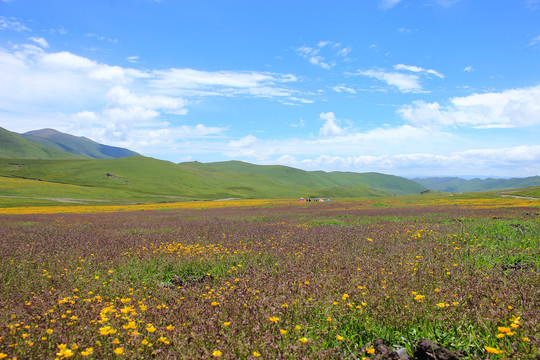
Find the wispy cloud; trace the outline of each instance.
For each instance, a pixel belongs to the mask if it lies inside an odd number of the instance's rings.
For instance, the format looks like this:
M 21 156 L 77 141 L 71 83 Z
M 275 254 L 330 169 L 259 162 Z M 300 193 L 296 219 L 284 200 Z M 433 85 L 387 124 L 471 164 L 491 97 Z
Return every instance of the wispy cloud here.
M 421 92 L 422 88 L 419 77 L 417 75 L 409 74 L 405 74 L 397 72 L 389 72 L 381 70 L 359 70 L 355 75 L 360 75 L 376 79 L 382 81 L 391 86 L 396 87 L 399 91 L 404 93 L 413 92 Z
M 31 29 L 27 27 L 23 24 L 18 21 L 14 18 L 7 18 L 3 16 L 0 16 L 0 30 L 13 30 L 18 32 L 27 31 L 31 31 Z
M 474 70 L 472 66 L 471 67 L 470 65 L 466 67 L 462 70 L 465 72 L 472 72 Z
M 223 136 L 227 127 L 202 124 L 192 125 L 182 124 L 191 105 L 211 96 L 236 97 L 260 97 L 301 104 L 310 103 L 309 95 L 290 88 L 289 85 L 297 81 L 295 75 L 265 72 L 245 71 L 204 71 L 192 69 L 176 69 L 144 70 L 105 64 L 67 51 L 49 52 L 47 48 L 48 44 L 44 38 L 33 37 L 30 44 L 18 44 L 9 49 L 0 48 L 0 117 L 13 119 L 13 114 L 17 114 L 20 129 L 11 129 L 15 131 L 39 128 L 42 124 L 76 134 L 92 135 L 95 140 L 140 151 L 146 146 L 170 146 L 170 151 L 174 151 L 175 141 L 184 138 Z M 157 142 L 160 136 L 164 136 L 161 143 Z
M 314 46 L 304 45 L 296 49 L 297 54 L 302 57 L 307 59 L 312 64 L 325 69 L 329 69 L 335 66 L 337 61 L 341 61 L 347 58 L 347 57 L 352 50 L 352 48 L 343 46 L 342 43 L 330 41 L 320 41 Z
M 397 64 L 398 65 L 394 65 L 394 69 L 399 70 L 404 70 L 417 73 L 421 73 L 427 75 L 433 75 L 438 77 L 442 79 L 444 79 L 445 76 L 437 71 L 432 69 L 425 69 L 421 67 L 411 65 Z
M 139 59 L 139 56 L 130 56 L 126 58 L 127 61 L 131 63 L 137 63 Z
M 380 6 L 382 9 L 387 10 L 395 6 L 402 1 L 400 0 L 381 0 L 380 5 Z
M 540 35 L 538 35 L 534 37 L 530 40 L 529 45 L 531 46 L 535 46 L 539 44 L 540 44 Z
M 28 39 L 30 40 L 37 44 L 43 48 L 48 48 L 49 46 L 48 42 L 43 38 L 41 37 L 32 37 Z

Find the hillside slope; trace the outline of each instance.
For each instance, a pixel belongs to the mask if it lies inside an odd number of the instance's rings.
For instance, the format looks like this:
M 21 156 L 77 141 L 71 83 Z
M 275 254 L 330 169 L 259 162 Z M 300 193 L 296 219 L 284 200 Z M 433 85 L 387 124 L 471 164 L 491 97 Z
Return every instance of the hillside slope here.
M 25 138 L 37 143 L 53 148 L 77 155 L 88 156 L 92 158 L 103 159 L 121 158 L 140 155 L 137 153 L 127 149 L 105 145 L 96 142 L 85 137 L 79 137 L 57 131 L 53 129 L 40 129 L 20 134 Z
M 410 180 L 381 174 L 370 174 L 338 173 L 312 172 L 281 166 L 264 166 L 238 162 L 211 163 L 207 164 L 195 163 L 174 164 L 170 162 L 139 156 L 119 159 L 79 160 L 45 160 L 17 159 L 15 165 L 13 160 L 0 159 L 0 176 L 6 176 L 91 187 L 114 189 L 148 195 L 178 196 L 195 199 L 244 198 L 294 198 L 302 196 L 325 197 L 344 196 L 348 197 L 371 196 L 386 196 L 418 193 L 426 189 L 418 184 L 410 188 Z
M 0 158 L 15 158 L 38 159 L 79 159 L 84 157 L 77 155 L 37 143 L 27 139 L 17 134 L 0 127 Z

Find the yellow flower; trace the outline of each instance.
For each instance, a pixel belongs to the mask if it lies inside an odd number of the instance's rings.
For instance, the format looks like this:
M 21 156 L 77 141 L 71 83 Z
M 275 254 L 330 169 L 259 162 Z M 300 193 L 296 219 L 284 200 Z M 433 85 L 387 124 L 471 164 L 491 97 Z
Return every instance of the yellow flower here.
M 484 346 L 485 350 L 489 353 L 497 354 L 501 354 L 503 351 L 497 348 L 487 347 L 489 346 Z
M 522 341 L 527 342 L 529 341 L 529 338 L 527 337 L 522 337 Z
M 156 328 L 151 324 L 147 324 L 146 330 L 151 333 L 152 333 L 156 331 Z
M 124 353 L 124 349 L 121 347 L 117 347 L 114 351 L 114 353 L 118 355 L 122 355 Z
M 46 332 L 48 334 L 52 334 L 53 333 L 53 329 L 47 329 Z
M 511 329 L 508 327 L 498 327 L 498 331 L 501 333 L 506 333 L 510 332 Z
M 279 318 L 273 316 L 269 318 L 270 321 L 274 323 L 277 323 L 279 320 Z
M 230 322 L 224 322 L 223 324 L 224 326 L 228 326 L 232 323 Z
M 282 335 L 286 335 L 287 334 L 287 330 L 281 329 L 280 328 L 280 332 Z
M 171 325 L 168 325 L 166 328 L 166 330 L 170 331 L 174 330 L 175 327 Z
M 213 306 L 219 306 L 219 302 L 214 301 L 210 304 Z
M 88 356 L 92 354 L 93 353 L 93 349 L 91 346 L 90 348 L 86 348 L 85 350 L 81 352 L 81 355 L 86 356 Z
M 158 342 L 162 342 L 164 344 L 168 344 L 171 342 L 165 337 L 161 336 L 158 340 Z
M 505 334 L 504 333 L 500 333 L 496 335 L 497 338 L 501 338 L 505 337 Z
M 338 335 L 336 337 L 337 340 L 341 341 L 345 340 L 344 339 L 342 336 Z
M 4 353 L 0 353 L 0 359 L 3 359 L 7 357 L 8 355 Z
M 303 337 L 299 339 L 300 342 L 305 343 L 309 341 L 310 340 L 304 337 Z
M 369 354 L 373 354 L 375 353 L 375 349 L 371 347 L 367 347 L 369 348 L 366 348 L 366 352 Z
M 73 351 L 70 349 L 68 349 L 66 344 L 60 344 L 59 346 L 58 344 L 59 352 L 55 355 L 61 356 L 66 358 L 70 357 L 74 355 Z
M 222 354 L 223 353 L 219 350 L 217 350 L 213 352 L 212 355 L 212 356 L 216 357 L 220 357 Z
M 297 325 L 295 327 L 296 330 L 300 330 L 303 328 L 301 326 Z
M 259 357 L 262 355 L 256 351 L 254 351 L 253 354 L 254 357 Z
M 331 317 L 327 317 L 326 321 L 331 322 L 332 320 L 332 318 Z
M 415 296 L 414 299 L 415 300 L 419 301 L 420 302 L 425 296 L 419 294 Z
M 349 296 L 348 294 L 347 294 L 343 294 L 342 299 L 345 300 L 350 297 Z

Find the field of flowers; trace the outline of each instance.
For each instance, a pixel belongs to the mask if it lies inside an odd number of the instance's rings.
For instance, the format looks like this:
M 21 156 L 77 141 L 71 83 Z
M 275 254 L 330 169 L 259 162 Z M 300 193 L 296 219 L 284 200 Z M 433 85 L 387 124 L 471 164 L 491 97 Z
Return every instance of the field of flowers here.
M 109 359 L 186 359 L 213 358 L 236 359 L 375 359 L 374 339 L 380 338 L 394 349 L 405 348 L 411 356 L 420 338 L 427 338 L 467 359 L 536 359 L 540 354 L 540 210 L 538 203 L 506 198 L 498 201 L 475 199 L 417 206 L 404 200 L 358 201 L 301 204 L 293 202 L 232 203 L 201 209 L 163 206 L 156 210 L 74 214 L 0 214 L 0 359 L 59 359 L 70 358 Z

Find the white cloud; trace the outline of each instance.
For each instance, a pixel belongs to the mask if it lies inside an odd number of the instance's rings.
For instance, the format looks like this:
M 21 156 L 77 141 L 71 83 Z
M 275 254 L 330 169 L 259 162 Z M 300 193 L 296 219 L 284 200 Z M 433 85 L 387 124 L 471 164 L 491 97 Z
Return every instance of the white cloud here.
M 380 5 L 382 9 L 386 10 L 391 8 L 397 5 L 397 4 L 401 2 L 401 0 L 381 0 L 381 1 Z
M 417 73 L 421 73 L 429 75 L 433 75 L 438 77 L 442 79 L 444 79 L 445 76 L 435 70 L 431 69 L 426 69 L 416 66 L 406 65 L 402 64 L 398 64 L 394 66 L 394 69 L 399 70 L 404 70 Z
M 337 53 L 338 56 L 346 57 L 352 50 L 350 47 L 348 47 L 340 49 Z
M 339 93 L 346 92 L 350 93 L 351 94 L 355 94 L 356 92 L 356 90 L 352 88 L 342 85 L 338 85 L 331 88 L 335 91 Z
M 298 55 L 308 60 L 312 64 L 326 69 L 330 69 L 336 65 L 336 61 L 343 61 L 352 50 L 350 47 L 344 47 L 340 42 L 326 41 L 319 41 L 316 46 L 312 46 L 304 45 L 296 49 Z M 328 60 L 329 56 L 334 59 Z M 324 57 L 322 54 L 324 52 Z
M 30 37 L 29 39 L 43 48 L 48 48 L 49 46 L 48 42 L 42 37 Z
M 137 63 L 138 59 L 139 61 L 139 56 L 130 56 L 126 58 L 127 61 L 131 63 Z
M 450 99 L 450 105 L 445 108 L 436 102 L 430 104 L 423 101 L 416 101 L 412 104 L 401 107 L 397 112 L 408 122 L 416 126 L 458 126 L 480 128 L 505 128 L 535 126 L 540 124 L 540 84 L 533 87 L 514 89 L 497 92 L 470 95 L 465 97 L 457 97 Z
M 473 71 L 473 67 L 472 66 L 468 66 L 464 68 L 463 71 L 466 72 L 471 72 Z
M 409 74 L 405 74 L 396 72 L 389 72 L 378 70 L 360 70 L 355 74 L 374 78 L 378 80 L 382 81 L 390 85 L 398 88 L 398 90 L 405 93 L 410 92 L 418 92 L 422 91 L 422 87 L 420 84 L 418 75 Z
M 538 36 L 533 37 L 529 43 L 530 46 L 537 46 L 535 45 L 540 44 L 540 35 L 536 35 Z
M 19 32 L 26 31 L 30 31 L 32 30 L 19 22 L 14 18 L 7 18 L 3 16 L 0 16 L 0 30 L 13 30 Z
M 324 136 L 334 136 L 339 135 L 343 133 L 344 129 L 339 126 L 338 123 L 339 122 L 336 118 L 334 113 L 332 112 L 328 112 L 326 113 L 322 113 L 320 114 L 320 118 L 326 122 L 323 125 L 320 130 L 320 134 Z

